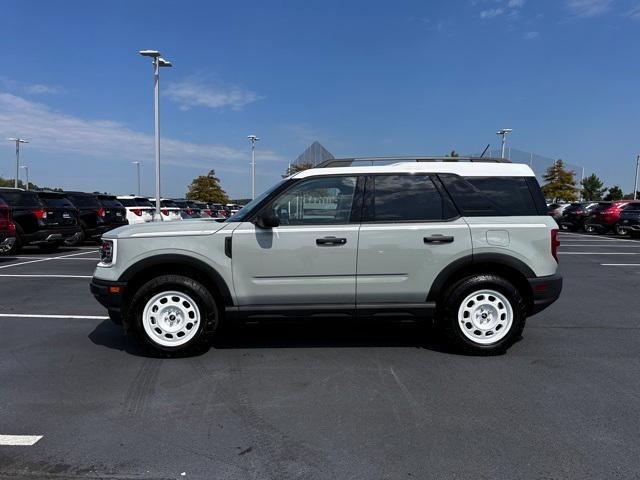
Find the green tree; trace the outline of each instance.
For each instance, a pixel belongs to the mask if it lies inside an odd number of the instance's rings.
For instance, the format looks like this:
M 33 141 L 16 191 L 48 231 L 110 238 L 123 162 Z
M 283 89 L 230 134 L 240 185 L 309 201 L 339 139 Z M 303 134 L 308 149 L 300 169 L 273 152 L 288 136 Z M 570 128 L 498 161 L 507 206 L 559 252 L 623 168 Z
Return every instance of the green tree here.
M 554 202 L 563 201 L 577 201 L 577 189 L 576 185 L 575 172 L 566 169 L 563 161 L 559 158 L 546 171 L 543 177 L 545 183 L 542 188 L 543 193 L 546 198 Z
M 198 176 L 192 181 L 186 194 L 186 198 L 192 200 L 197 200 L 209 203 L 221 203 L 225 204 L 229 202 L 227 194 L 222 188 L 220 184 L 220 180 L 215 176 L 215 171 L 211 170 L 207 175 Z
M 286 170 L 284 175 L 281 176 L 284 178 L 286 178 L 296 173 L 309 169 L 314 168 L 314 167 L 313 163 L 309 162 L 303 162 L 305 163 L 295 164 L 290 164 Z
M 619 186 L 615 185 L 614 186 L 609 188 L 608 191 L 607 195 L 605 196 L 604 200 L 609 201 L 619 200 L 623 199 L 624 195 L 624 194 L 622 190 Z
M 582 198 L 587 201 L 597 201 L 601 200 L 604 193 L 607 189 L 604 187 L 603 183 L 595 173 L 594 173 L 589 176 L 583 179 L 581 183 L 582 189 Z

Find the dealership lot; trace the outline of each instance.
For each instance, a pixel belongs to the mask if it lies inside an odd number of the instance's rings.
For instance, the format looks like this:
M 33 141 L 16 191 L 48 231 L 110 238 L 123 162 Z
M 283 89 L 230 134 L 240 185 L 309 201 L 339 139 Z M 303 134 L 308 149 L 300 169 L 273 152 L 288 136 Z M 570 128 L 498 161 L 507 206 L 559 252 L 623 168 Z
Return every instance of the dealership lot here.
M 638 415 L 640 404 L 640 240 L 561 233 L 561 270 L 566 282 L 560 301 L 528 322 L 523 339 L 504 356 L 483 358 L 454 355 L 427 329 L 407 324 L 363 327 L 325 326 L 246 326 L 228 330 L 206 353 L 194 358 L 168 359 L 149 357 L 105 317 L 106 312 L 89 294 L 88 283 L 97 259 L 96 247 L 67 248 L 51 255 L 26 250 L 19 256 L 0 258 L 0 477 L 17 478 L 376 478 L 634 478 L 640 474 Z

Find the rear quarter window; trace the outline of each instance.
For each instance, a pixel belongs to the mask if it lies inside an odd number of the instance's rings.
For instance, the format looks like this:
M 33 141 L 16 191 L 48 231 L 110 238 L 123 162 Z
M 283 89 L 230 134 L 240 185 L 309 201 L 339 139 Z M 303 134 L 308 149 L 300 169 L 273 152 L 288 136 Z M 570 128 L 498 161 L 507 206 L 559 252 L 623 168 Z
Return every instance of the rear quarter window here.
M 441 179 L 451 197 L 463 216 L 530 216 L 545 215 L 548 209 L 545 202 L 536 179 L 532 177 L 462 177 L 452 174 L 439 174 Z

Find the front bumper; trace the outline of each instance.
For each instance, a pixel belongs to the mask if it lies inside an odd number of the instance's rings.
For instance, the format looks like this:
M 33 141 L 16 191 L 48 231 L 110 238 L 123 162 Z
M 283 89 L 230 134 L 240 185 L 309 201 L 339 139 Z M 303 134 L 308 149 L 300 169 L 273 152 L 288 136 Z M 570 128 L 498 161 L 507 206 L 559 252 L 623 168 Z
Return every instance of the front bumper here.
M 90 290 L 98 302 L 106 308 L 109 312 L 109 316 L 115 323 L 120 324 L 122 323 L 122 309 L 124 290 L 127 282 L 110 281 L 93 278 L 90 284 Z
M 529 315 L 536 314 L 548 307 L 558 299 L 562 290 L 563 279 L 559 273 L 554 275 L 527 279 L 529 283 L 533 295 L 533 299 Z

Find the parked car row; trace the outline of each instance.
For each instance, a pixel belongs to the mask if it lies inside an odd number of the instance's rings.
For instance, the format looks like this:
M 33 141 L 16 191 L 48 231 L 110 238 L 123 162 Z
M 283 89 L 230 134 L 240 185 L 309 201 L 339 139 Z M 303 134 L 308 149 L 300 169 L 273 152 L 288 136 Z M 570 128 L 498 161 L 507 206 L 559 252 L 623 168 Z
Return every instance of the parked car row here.
M 119 196 L 72 191 L 61 192 L 47 191 L 29 191 L 13 188 L 0 188 L 0 253 L 16 254 L 25 246 L 36 246 L 45 251 L 54 251 L 61 245 L 74 246 L 86 241 L 98 241 L 104 233 L 120 226 L 153 221 L 155 214 L 155 199 L 133 195 Z M 160 214 L 163 221 L 172 221 L 196 218 L 214 218 L 223 219 L 238 211 L 240 206 L 233 204 L 223 205 L 183 199 L 161 199 L 161 207 Z
M 555 204 L 549 205 L 549 215 L 553 216 L 563 230 L 574 231 L 582 230 L 591 233 L 605 234 L 611 232 L 621 235 L 630 235 L 634 237 L 640 237 L 640 201 L 620 200 L 621 201 L 581 202 L 561 205 Z

